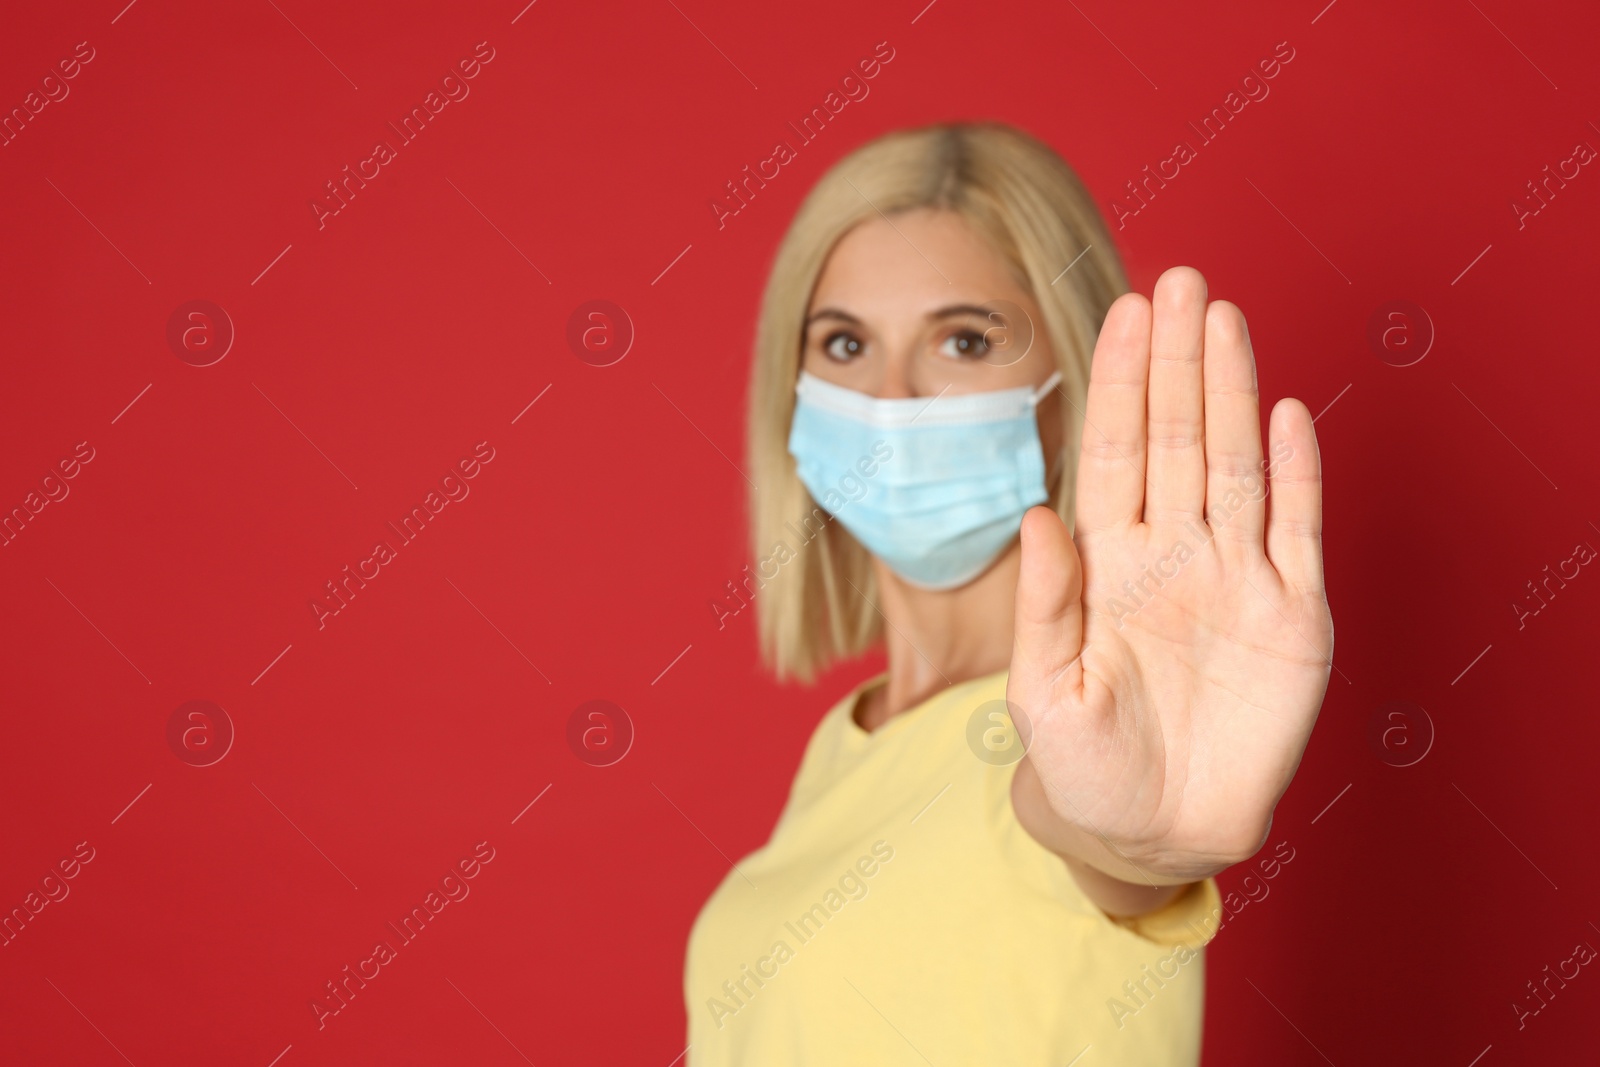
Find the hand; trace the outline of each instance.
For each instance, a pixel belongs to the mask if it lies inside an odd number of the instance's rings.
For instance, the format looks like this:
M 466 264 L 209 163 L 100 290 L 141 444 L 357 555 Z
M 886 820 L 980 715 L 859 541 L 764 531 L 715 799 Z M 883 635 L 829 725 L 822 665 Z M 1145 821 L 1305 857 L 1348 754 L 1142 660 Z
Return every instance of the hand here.
M 1094 353 L 1077 478 L 1075 534 L 1046 506 L 1025 515 L 1008 692 L 1032 765 L 1053 814 L 1090 845 L 1085 860 L 1124 881 L 1170 883 L 1209 876 L 1254 854 L 1265 841 L 1274 809 L 1298 765 L 1329 681 L 1333 633 L 1322 578 L 1320 463 L 1310 413 L 1299 400 L 1282 399 L 1271 412 L 1269 457 L 1263 459 L 1254 361 L 1242 312 L 1226 300 L 1208 303 L 1205 281 L 1196 270 L 1178 266 L 1161 275 L 1151 301 L 1136 293 L 1120 296 L 1107 314 Z

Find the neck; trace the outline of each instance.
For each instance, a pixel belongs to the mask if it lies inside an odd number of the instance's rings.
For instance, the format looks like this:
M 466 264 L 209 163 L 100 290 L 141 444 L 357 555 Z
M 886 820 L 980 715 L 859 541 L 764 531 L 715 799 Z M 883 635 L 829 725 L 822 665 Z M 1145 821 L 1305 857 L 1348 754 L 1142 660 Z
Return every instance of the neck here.
M 1020 542 L 1014 542 L 982 575 L 957 589 L 935 592 L 907 584 L 879 561 L 874 560 L 879 596 L 877 605 L 886 622 L 887 681 L 865 713 L 863 725 L 870 730 L 948 687 L 1007 668 L 1012 652 L 1014 601 L 1021 557 Z

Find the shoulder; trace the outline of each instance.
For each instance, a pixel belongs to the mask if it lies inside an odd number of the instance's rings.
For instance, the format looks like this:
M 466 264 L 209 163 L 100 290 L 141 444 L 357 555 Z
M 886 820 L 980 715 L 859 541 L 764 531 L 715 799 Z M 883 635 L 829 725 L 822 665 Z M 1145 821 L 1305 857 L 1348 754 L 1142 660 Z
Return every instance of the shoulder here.
M 818 722 L 807 743 L 779 824 L 796 808 L 804 805 L 807 797 L 826 789 L 840 764 L 847 759 L 851 742 L 864 734 L 854 722 L 853 712 L 861 696 L 884 681 L 886 674 L 881 672 L 863 680 L 832 704 Z

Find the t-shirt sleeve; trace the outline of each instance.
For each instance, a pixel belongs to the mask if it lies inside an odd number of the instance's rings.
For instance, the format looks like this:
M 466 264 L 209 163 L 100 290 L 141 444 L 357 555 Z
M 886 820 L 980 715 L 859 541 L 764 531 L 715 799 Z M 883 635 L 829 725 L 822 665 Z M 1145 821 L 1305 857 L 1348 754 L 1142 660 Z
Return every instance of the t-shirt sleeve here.
M 1213 877 L 1189 886 L 1169 903 L 1154 911 L 1137 917 L 1114 919 L 1116 923 L 1155 943 L 1171 946 L 1185 945 L 1192 950 L 1198 950 L 1212 939 L 1220 926 L 1223 910 L 1219 889 Z

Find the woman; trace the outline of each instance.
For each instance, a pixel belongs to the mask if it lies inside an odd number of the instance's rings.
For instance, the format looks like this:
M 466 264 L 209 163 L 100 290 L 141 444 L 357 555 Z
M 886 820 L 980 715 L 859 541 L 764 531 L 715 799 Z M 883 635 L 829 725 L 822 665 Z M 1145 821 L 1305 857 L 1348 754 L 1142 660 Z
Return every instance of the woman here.
M 1204 946 L 1222 916 L 1213 875 L 1258 853 L 1306 743 L 1327 683 L 1333 634 L 1321 578 L 1319 462 L 1310 414 L 1297 399 L 1274 406 L 1264 460 L 1253 357 L 1240 310 L 1208 297 L 1203 277 L 1188 267 L 1166 271 L 1149 300 L 1132 292 L 1094 204 L 1071 169 L 1044 145 L 1006 126 L 957 124 L 890 134 L 854 152 L 820 179 L 781 244 L 765 294 L 757 339 L 748 437 L 762 654 L 780 677 L 811 678 L 821 667 L 884 643 L 888 669 L 839 700 L 816 728 L 770 842 L 732 870 L 696 920 L 685 965 L 691 1065 L 884 1064 L 1174 1064 L 1198 1061 Z

